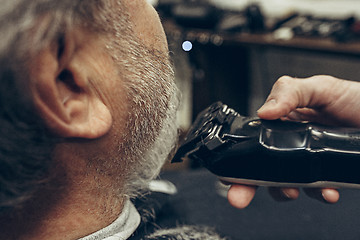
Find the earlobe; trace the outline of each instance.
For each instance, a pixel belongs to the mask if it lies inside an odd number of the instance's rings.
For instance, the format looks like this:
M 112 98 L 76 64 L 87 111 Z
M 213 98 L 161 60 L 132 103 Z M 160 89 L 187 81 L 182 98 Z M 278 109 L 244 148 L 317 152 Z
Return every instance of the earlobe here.
M 65 108 L 67 108 L 70 120 L 69 124 L 65 125 L 62 130 L 64 137 L 72 137 L 92 139 L 98 138 L 106 134 L 109 130 L 112 124 L 112 120 L 111 115 L 109 110 L 100 99 L 95 98 L 87 102 L 76 101 L 70 100 Z
M 101 137 L 108 132 L 112 124 L 112 117 L 108 108 L 103 102 L 101 98 L 91 90 L 88 80 L 88 73 L 85 67 L 73 61 L 81 61 L 81 58 L 76 58 L 75 48 L 65 48 L 70 52 L 64 53 L 71 57 L 64 58 L 62 63 L 50 48 L 44 50 L 35 57 L 30 66 L 30 76 L 33 83 L 32 91 L 36 108 L 50 130 L 55 134 L 61 137 L 72 138 L 83 138 L 92 139 Z M 72 39 L 68 39 L 64 42 L 70 41 Z

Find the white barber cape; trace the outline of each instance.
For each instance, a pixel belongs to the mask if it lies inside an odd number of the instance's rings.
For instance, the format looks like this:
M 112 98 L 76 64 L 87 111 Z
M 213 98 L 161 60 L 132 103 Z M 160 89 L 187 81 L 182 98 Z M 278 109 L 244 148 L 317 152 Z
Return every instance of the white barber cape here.
M 130 200 L 127 200 L 124 205 L 123 211 L 117 219 L 112 223 L 108 226 L 88 236 L 78 239 L 81 240 L 124 240 L 129 238 L 135 231 L 138 227 L 140 223 L 141 219 L 139 214 L 135 207 Z

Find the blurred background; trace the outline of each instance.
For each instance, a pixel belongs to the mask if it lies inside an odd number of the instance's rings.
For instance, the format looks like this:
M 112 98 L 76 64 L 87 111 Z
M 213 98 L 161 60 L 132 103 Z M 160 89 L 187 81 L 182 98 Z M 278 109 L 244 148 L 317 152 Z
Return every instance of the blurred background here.
M 351 80 L 360 80 L 360 1 L 356 0 L 200 0 L 149 0 L 157 9 L 161 17 L 168 39 L 172 58 L 175 64 L 176 80 L 182 92 L 182 104 L 179 116 L 181 128 L 185 133 L 198 113 L 212 103 L 219 100 L 233 108 L 243 115 L 255 116 L 257 109 L 261 106 L 275 81 L 283 75 L 289 75 L 295 77 L 307 77 L 317 74 L 325 74 Z
M 167 34 L 176 69 L 177 81 L 183 92 L 183 111 L 181 115 L 181 124 L 184 129 L 188 128 L 197 113 L 215 101 L 220 100 L 246 115 L 256 115 L 256 109 L 262 104 L 272 85 L 276 79 L 285 74 L 297 77 L 306 77 L 316 74 L 328 74 L 347 79 L 355 80 L 359 79 L 360 37 L 360 1 L 355 0 L 201 0 L 152 0 L 160 14 Z

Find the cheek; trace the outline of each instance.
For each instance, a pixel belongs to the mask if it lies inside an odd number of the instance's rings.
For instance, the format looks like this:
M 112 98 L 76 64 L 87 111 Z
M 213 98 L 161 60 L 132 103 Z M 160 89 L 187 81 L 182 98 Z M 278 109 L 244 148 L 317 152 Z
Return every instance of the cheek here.
M 97 59 L 93 58 L 91 63 L 97 62 L 98 64 L 93 64 L 91 69 L 93 74 L 92 75 L 93 77 L 91 82 L 93 86 L 91 87 L 102 100 L 104 104 L 108 107 L 110 111 L 114 121 L 120 121 L 126 118 L 126 114 L 128 111 L 128 104 L 126 90 L 124 81 L 119 73 L 119 69 L 115 61 L 110 55 L 106 54 L 98 54 Z
M 120 76 L 116 74 L 108 74 L 105 79 L 106 83 L 105 82 L 105 87 L 106 101 L 113 115 L 114 119 L 118 119 L 119 120 L 124 119 L 126 118 L 126 114 L 128 111 L 128 106 L 127 93 L 123 82 Z
M 127 98 L 126 90 L 124 88 L 122 81 L 113 77 L 110 82 L 107 83 L 105 91 L 106 97 L 106 104 L 110 110 L 111 115 L 113 120 L 112 131 L 111 131 L 114 136 L 118 137 L 127 132 L 126 125 L 129 115 L 130 108 L 129 107 L 129 102 Z M 119 141 L 120 139 L 116 140 Z

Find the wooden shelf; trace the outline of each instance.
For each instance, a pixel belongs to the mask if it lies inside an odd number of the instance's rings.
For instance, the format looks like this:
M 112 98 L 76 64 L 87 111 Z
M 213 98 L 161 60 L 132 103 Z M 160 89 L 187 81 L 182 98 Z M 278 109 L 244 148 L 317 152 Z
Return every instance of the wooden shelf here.
M 289 40 L 280 40 L 275 38 L 272 33 L 257 34 L 243 33 L 220 33 L 213 31 L 201 29 L 191 29 L 183 28 L 169 21 L 164 21 L 164 28 L 168 35 L 176 36 L 177 38 L 182 37 L 186 40 L 195 40 L 203 43 L 207 43 L 215 40 L 215 44 L 236 44 L 244 46 L 261 46 L 276 47 L 297 49 L 301 50 L 318 51 L 339 54 L 356 55 L 360 55 L 360 40 L 341 43 L 335 41 L 329 38 L 313 37 L 295 37 Z
M 259 45 L 291 48 L 308 50 L 315 51 L 319 51 L 333 53 L 347 54 L 356 55 L 360 55 L 360 41 L 343 43 L 338 43 L 331 39 L 327 39 L 318 37 L 295 37 L 289 40 L 283 40 L 275 39 L 272 34 L 255 34 L 242 33 L 238 34 L 226 34 L 223 36 L 224 42 L 251 45 Z

